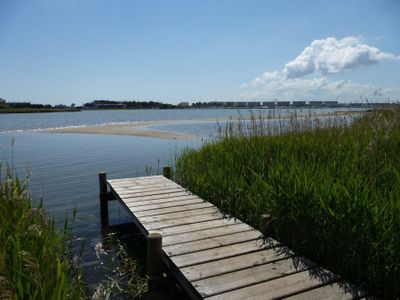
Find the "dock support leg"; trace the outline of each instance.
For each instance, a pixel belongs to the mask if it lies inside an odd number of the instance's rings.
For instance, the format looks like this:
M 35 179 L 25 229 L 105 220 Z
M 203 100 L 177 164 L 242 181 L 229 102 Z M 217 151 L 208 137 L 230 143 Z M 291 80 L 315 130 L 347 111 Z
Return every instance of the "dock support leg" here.
M 263 214 L 261 215 L 260 224 L 260 231 L 266 236 L 271 236 L 272 232 L 272 224 L 273 218 L 268 214 Z
M 164 165 L 163 172 L 163 176 L 169 179 L 171 179 L 172 175 L 172 173 L 171 166 L 167 165 L 165 167 Z
M 156 295 L 160 296 L 162 292 L 163 271 L 162 250 L 162 237 L 161 233 L 155 232 L 151 232 L 147 237 L 147 267 L 148 283 L 149 295 L 156 296 Z M 152 299 L 158 299 L 157 298 Z
M 108 199 L 107 188 L 106 173 L 104 172 L 100 172 L 99 175 L 99 188 L 100 208 L 101 224 L 102 228 L 108 227 L 109 223 L 108 210 Z

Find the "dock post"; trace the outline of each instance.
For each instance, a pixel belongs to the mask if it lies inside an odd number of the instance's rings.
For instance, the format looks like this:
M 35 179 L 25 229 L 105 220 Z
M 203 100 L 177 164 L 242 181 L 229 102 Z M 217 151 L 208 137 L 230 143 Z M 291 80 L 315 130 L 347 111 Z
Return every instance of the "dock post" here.
M 100 208 L 101 224 L 102 228 L 107 227 L 108 227 L 109 223 L 108 210 L 108 202 L 107 187 L 106 174 L 105 172 L 101 172 L 97 175 L 99 175 L 99 188 Z
M 172 173 L 171 166 L 167 165 L 165 167 L 164 165 L 163 172 L 163 176 L 169 179 L 171 179 L 172 175 Z
M 272 221 L 273 221 L 272 217 L 268 214 L 263 214 L 261 215 L 260 224 L 260 230 L 264 235 L 269 236 L 272 234 Z
M 161 287 L 163 276 L 162 246 L 162 237 L 161 233 L 157 232 L 150 232 L 147 237 L 147 266 L 148 286 L 149 292 L 154 295 L 161 292 Z

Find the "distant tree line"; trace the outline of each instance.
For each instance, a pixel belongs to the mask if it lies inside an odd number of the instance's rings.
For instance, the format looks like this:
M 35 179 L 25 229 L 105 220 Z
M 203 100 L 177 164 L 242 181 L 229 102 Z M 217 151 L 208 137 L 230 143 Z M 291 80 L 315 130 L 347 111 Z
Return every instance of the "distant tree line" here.
M 176 108 L 176 105 L 163 103 L 154 101 L 122 101 L 102 100 L 95 100 L 89 103 L 85 103 L 83 106 L 84 109 L 167 109 Z
M 79 107 L 75 107 L 75 104 L 73 104 L 69 107 L 61 104 L 53 106 L 49 104 L 33 104 L 27 101 L 21 102 L 9 102 L 2 98 L 0 98 L 0 113 L 8 113 L 31 112 L 47 112 L 70 111 L 79 111 L 80 109 Z

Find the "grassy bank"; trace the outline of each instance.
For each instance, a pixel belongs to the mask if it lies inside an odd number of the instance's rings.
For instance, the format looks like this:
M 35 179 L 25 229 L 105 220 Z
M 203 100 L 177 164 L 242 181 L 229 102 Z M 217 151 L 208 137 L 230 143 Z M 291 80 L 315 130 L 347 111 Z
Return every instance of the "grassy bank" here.
M 0 180 L 0 299 L 79 299 L 84 297 L 84 293 L 79 270 L 71 261 L 71 249 L 66 228 L 62 232 L 56 231 L 53 220 L 46 218 L 45 212 L 42 205 L 33 206 L 25 183 L 9 176 L 4 180 Z
M 391 110 L 369 112 L 348 126 L 348 120 L 341 118 L 319 120 L 309 119 L 301 120 L 295 116 L 290 119 L 273 123 L 263 118 L 255 118 L 249 123 L 230 124 L 221 132 L 221 140 L 205 145 L 199 150 L 188 150 L 181 154 L 177 162 L 176 179 L 191 191 L 212 202 L 224 210 L 257 227 L 262 213 L 269 213 L 274 219 L 273 236 L 300 253 L 316 261 L 382 298 L 391 299 L 400 297 L 400 114 L 399 107 Z

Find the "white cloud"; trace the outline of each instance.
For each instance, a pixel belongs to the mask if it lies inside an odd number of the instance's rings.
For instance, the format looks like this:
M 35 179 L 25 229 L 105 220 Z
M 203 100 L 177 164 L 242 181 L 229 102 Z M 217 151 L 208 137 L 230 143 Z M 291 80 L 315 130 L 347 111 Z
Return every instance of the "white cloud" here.
M 378 63 L 384 60 L 394 59 L 397 57 L 390 53 L 386 53 L 381 51 L 377 48 L 362 44 L 358 38 L 354 37 L 349 37 L 338 40 L 333 37 L 327 37 L 329 38 L 313 41 L 310 46 L 306 47 L 299 56 L 286 64 L 282 72 L 287 78 L 295 78 L 314 73 L 327 74 L 338 73 L 347 70 L 351 70 L 362 66 L 366 66 Z
M 377 48 L 362 44 L 359 38 L 355 37 L 348 37 L 338 40 L 332 36 L 327 38 L 313 41 L 310 46 L 306 47 L 295 59 L 285 64 L 284 68 L 279 71 L 266 72 L 249 83 L 241 85 L 241 89 L 246 89 L 241 96 L 243 98 L 254 98 L 254 97 L 286 99 L 307 99 L 311 98 L 328 99 L 339 97 L 348 97 L 357 98 L 361 95 L 368 96 L 374 93 L 379 87 L 369 84 L 360 84 L 343 80 L 331 81 L 325 76 L 332 74 L 355 69 L 363 66 L 367 66 L 391 59 L 398 59 L 395 55 L 381 51 Z M 398 96 L 400 88 L 391 88 L 382 90 L 390 93 Z M 313 74 L 315 78 L 308 78 Z

